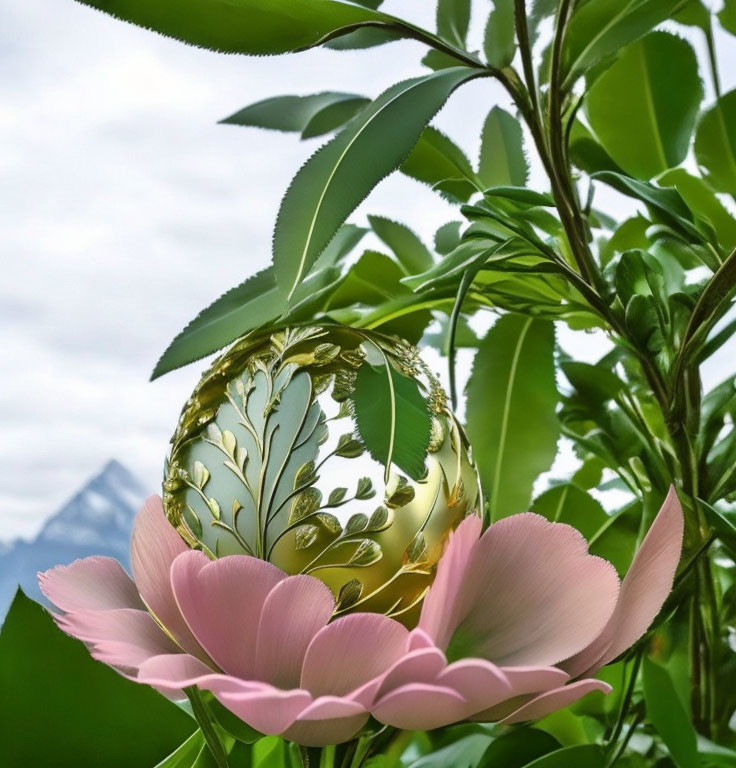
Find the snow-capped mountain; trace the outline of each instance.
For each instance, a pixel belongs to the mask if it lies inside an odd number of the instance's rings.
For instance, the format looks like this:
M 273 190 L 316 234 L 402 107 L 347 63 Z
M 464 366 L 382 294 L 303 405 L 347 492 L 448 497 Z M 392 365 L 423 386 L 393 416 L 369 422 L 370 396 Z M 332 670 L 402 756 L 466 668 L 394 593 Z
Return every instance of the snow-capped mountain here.
M 41 600 L 36 580 L 36 573 L 58 564 L 69 563 L 78 558 L 96 554 L 116 557 L 128 568 L 129 542 L 133 519 L 147 493 L 141 484 L 119 461 L 111 460 L 45 524 L 33 541 L 18 540 L 0 549 L 0 622 L 4 615 L 18 585 L 32 598 Z

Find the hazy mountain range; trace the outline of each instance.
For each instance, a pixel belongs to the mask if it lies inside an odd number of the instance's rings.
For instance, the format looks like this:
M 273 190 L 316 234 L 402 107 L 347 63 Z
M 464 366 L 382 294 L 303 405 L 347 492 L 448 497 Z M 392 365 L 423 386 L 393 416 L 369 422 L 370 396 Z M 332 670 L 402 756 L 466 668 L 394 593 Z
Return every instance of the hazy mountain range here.
M 58 564 L 67 564 L 78 558 L 96 554 L 116 557 L 129 570 L 129 543 L 133 519 L 147 493 L 141 483 L 118 461 L 112 460 L 48 520 L 35 539 L 29 541 L 21 539 L 0 545 L 0 621 L 2 620 L 18 585 L 33 599 L 42 599 L 36 580 L 36 573 Z

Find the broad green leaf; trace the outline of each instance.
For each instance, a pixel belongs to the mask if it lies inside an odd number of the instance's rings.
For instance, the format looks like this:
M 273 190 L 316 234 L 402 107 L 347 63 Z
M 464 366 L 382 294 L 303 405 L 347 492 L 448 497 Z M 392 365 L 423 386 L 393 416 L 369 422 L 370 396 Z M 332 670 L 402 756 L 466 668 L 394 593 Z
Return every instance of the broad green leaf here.
M 313 274 L 320 269 L 341 265 L 347 255 L 352 252 L 368 231 L 368 229 L 352 224 L 346 223 L 341 227 L 317 260 L 312 269 Z
M 85 4 L 128 22 L 147 28 L 190 44 L 222 52 L 263 55 L 303 50 L 363 24 L 389 24 L 393 18 L 370 9 L 331 0 L 270 0 L 266 3 L 261 0 L 233 0 L 227 3 L 219 0 L 109 0 L 80 0 Z
M 510 201 L 516 204 L 520 209 L 532 207 L 554 207 L 554 201 L 550 194 L 543 193 L 521 186 L 494 186 L 484 190 L 484 197 L 497 198 Z
M 441 193 L 449 194 L 452 198 L 466 202 L 474 192 L 478 191 L 479 186 L 469 160 L 458 146 L 451 139 L 430 125 L 422 133 L 418 141 L 407 158 L 400 167 L 401 172 L 414 179 L 431 186 Z M 448 183 L 452 184 L 448 190 Z
M 615 254 L 634 249 L 644 249 L 648 247 L 649 243 L 646 233 L 652 222 L 638 215 L 622 222 L 604 245 L 601 246 L 600 254 L 602 266 L 606 266 L 611 260 Z
M 736 0 L 724 0 L 721 10 L 717 14 L 719 20 L 722 27 L 734 35 L 736 35 Z
M 518 121 L 511 115 L 499 107 L 493 107 L 487 116 L 482 131 L 478 176 L 485 188 L 497 186 L 525 186 L 528 175 L 528 163 L 524 152 L 522 130 Z
M 204 736 L 200 730 L 196 730 L 192 735 L 173 752 L 156 765 L 155 768 L 191 768 L 200 753 L 205 745 Z
M 559 743 L 549 734 L 535 728 L 520 727 L 513 730 L 496 738 L 489 746 L 478 765 L 478 768 L 522 768 L 532 761 L 559 748 Z
M 369 215 L 368 220 L 374 232 L 392 251 L 407 275 L 417 274 L 430 268 L 433 264 L 432 254 L 417 235 L 406 225 L 381 216 Z
M 554 332 L 551 322 L 509 313 L 500 318 L 480 344 L 467 387 L 467 429 L 484 488 L 489 497 L 491 519 L 496 520 L 528 509 L 533 485 L 538 475 L 548 469 L 555 457 L 560 428 L 555 412 L 557 397 L 554 369 Z
M 604 752 L 597 744 L 585 744 L 561 749 L 539 758 L 527 764 L 524 768 L 605 768 Z
M 674 186 L 696 217 L 703 219 L 715 230 L 719 241 L 726 251 L 732 250 L 736 244 L 736 219 L 721 202 L 707 182 L 696 176 L 692 175 L 682 168 L 677 168 L 669 171 L 659 177 L 657 181 L 660 186 Z
M 592 180 L 604 183 L 625 195 L 643 201 L 653 216 L 695 242 L 702 242 L 703 237 L 694 225 L 694 221 L 690 210 L 677 190 L 671 187 L 663 188 L 609 171 L 604 171 L 591 175 Z
M 464 48 L 470 22 L 471 0 L 438 0 L 436 19 L 438 35 L 452 44 L 460 48 Z
M 608 522 L 609 518 L 597 500 L 573 484 L 569 483 L 554 486 L 536 498 L 530 510 L 543 516 L 552 522 L 559 522 L 569 524 L 578 530 L 589 540 Z
M 358 371 L 352 396 L 358 433 L 372 457 L 385 465 L 387 469 L 394 464 L 414 480 L 419 480 L 425 473 L 425 459 L 430 437 L 431 419 L 426 402 L 415 380 L 399 373 L 387 362 L 382 366 L 374 366 L 365 362 Z
M 291 295 L 347 217 L 379 181 L 397 167 L 409 153 L 427 123 L 444 103 L 455 88 L 479 74 L 470 68 L 458 67 L 402 82 L 391 87 L 366 108 L 346 127 L 307 161 L 294 178 L 282 202 L 274 234 L 274 262 L 278 287 L 285 295 Z M 386 131 L 391 131 L 391 142 L 386 141 Z
M 681 163 L 686 155 L 703 93 L 696 56 L 688 42 L 669 33 L 654 32 L 626 48 L 615 63 L 597 79 L 587 94 L 585 105 L 587 117 L 596 136 L 611 158 L 627 173 L 641 179 L 648 179 Z M 677 82 L 677 88 L 670 87 L 673 82 Z
M 325 133 L 341 125 L 353 116 L 362 106 L 369 103 L 369 99 L 354 94 L 335 92 L 324 92 L 305 96 L 279 96 L 266 99 L 248 106 L 220 121 L 223 124 L 257 127 L 288 132 L 304 132 L 316 117 L 330 108 L 347 109 L 349 114 L 340 122 L 336 122 L 320 132 Z M 319 135 L 313 130 L 309 135 L 314 136 Z
M 589 542 L 589 548 L 591 553 L 607 560 L 612 563 L 621 577 L 625 575 L 632 560 L 636 549 L 641 517 L 641 505 L 633 504 L 610 516 L 608 521 Z
M 335 50 L 360 50 L 379 46 L 399 40 L 403 37 L 402 31 L 388 27 L 381 27 L 367 26 L 329 40 L 323 46 Z
M 489 65 L 501 69 L 510 65 L 514 57 L 516 50 L 514 15 L 514 0 L 492 0 L 494 8 L 489 14 L 484 35 L 484 52 Z
M 245 333 L 280 319 L 295 321 L 309 317 L 327 298 L 340 282 L 339 270 L 330 267 L 314 272 L 301 284 L 289 304 L 276 286 L 272 267 L 268 267 L 227 292 L 197 315 L 171 343 L 157 363 L 152 374 L 153 379 L 203 357 L 224 347 Z
M 276 736 L 269 736 L 260 740 L 253 746 L 252 759 L 252 768 L 284 768 L 286 765 L 286 745 L 283 739 Z
M 463 737 L 446 746 L 420 758 L 410 764 L 409 768 L 449 768 L 476 768 L 490 742 L 491 736 L 484 734 L 478 733 Z
M 697 127 L 694 149 L 697 161 L 706 173 L 709 181 L 717 191 L 726 192 L 736 197 L 736 89 L 721 97 L 711 108 L 704 112 Z
M 568 89 L 577 78 L 621 48 L 637 40 L 669 17 L 682 0 L 590 0 L 579 4 L 570 21 L 565 37 L 563 52 L 564 85 Z
M 595 365 L 577 361 L 565 361 L 560 364 L 560 368 L 572 386 L 585 400 L 597 405 L 615 398 L 625 386 L 613 370 L 603 364 Z
M 666 670 L 645 656 L 642 667 L 642 679 L 648 718 L 661 737 L 667 747 L 674 762 L 680 768 L 700 768 L 701 764 L 697 751 L 696 733 L 685 710 L 681 704 L 672 681 Z
M 704 512 L 707 521 L 726 548 L 731 552 L 732 556 L 736 557 L 736 526 L 723 514 L 714 507 L 699 498 L 698 502 Z
M 326 302 L 326 311 L 355 304 L 370 305 L 374 306 L 395 296 L 410 293 L 409 289 L 399 281 L 406 274 L 395 261 L 385 254 L 370 250 L 363 253 L 356 263 L 351 266 L 339 285 Z
M 108 667 L 92 659 L 83 644 L 69 637 L 56 627 L 48 612 L 18 591 L 0 632 L 0 719 L 2 725 L 2 766 L 77 768 L 81 766 L 104 766 L 108 768 L 149 768 L 176 749 L 196 728 L 195 723 L 184 711 L 151 689 L 127 680 Z

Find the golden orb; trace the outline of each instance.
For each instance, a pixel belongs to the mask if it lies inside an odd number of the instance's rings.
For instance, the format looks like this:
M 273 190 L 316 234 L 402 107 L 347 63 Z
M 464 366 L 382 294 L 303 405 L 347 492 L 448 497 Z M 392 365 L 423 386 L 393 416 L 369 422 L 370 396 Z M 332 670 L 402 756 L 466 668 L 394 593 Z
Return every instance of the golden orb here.
M 480 514 L 480 486 L 464 432 L 448 407 L 445 393 L 413 347 L 395 338 L 353 328 L 326 325 L 319 327 L 294 327 L 243 337 L 232 345 L 204 375 L 182 411 L 165 470 L 164 504 L 168 517 L 188 543 L 214 557 L 246 553 L 269 561 L 290 574 L 309 573 L 324 581 L 336 595 L 336 616 L 354 610 L 384 613 L 410 625 L 417 620 L 420 603 L 431 582 L 448 533 L 468 514 Z

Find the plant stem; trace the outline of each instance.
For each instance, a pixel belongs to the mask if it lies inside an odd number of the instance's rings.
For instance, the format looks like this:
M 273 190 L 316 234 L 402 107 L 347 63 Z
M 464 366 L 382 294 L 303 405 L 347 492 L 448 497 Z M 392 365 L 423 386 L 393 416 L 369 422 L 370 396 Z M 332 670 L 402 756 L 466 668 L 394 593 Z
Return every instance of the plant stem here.
M 608 746 L 611 750 L 618 740 L 622 731 L 624 723 L 628 715 L 643 655 L 643 647 L 636 653 L 631 671 L 631 675 L 624 695 L 616 724 L 609 740 Z
M 191 705 L 194 716 L 203 734 L 205 741 L 210 752 L 218 767 L 219 768 L 228 768 L 228 761 L 226 753 L 215 727 L 209 710 L 201 695 L 200 690 L 193 686 L 184 690 Z

